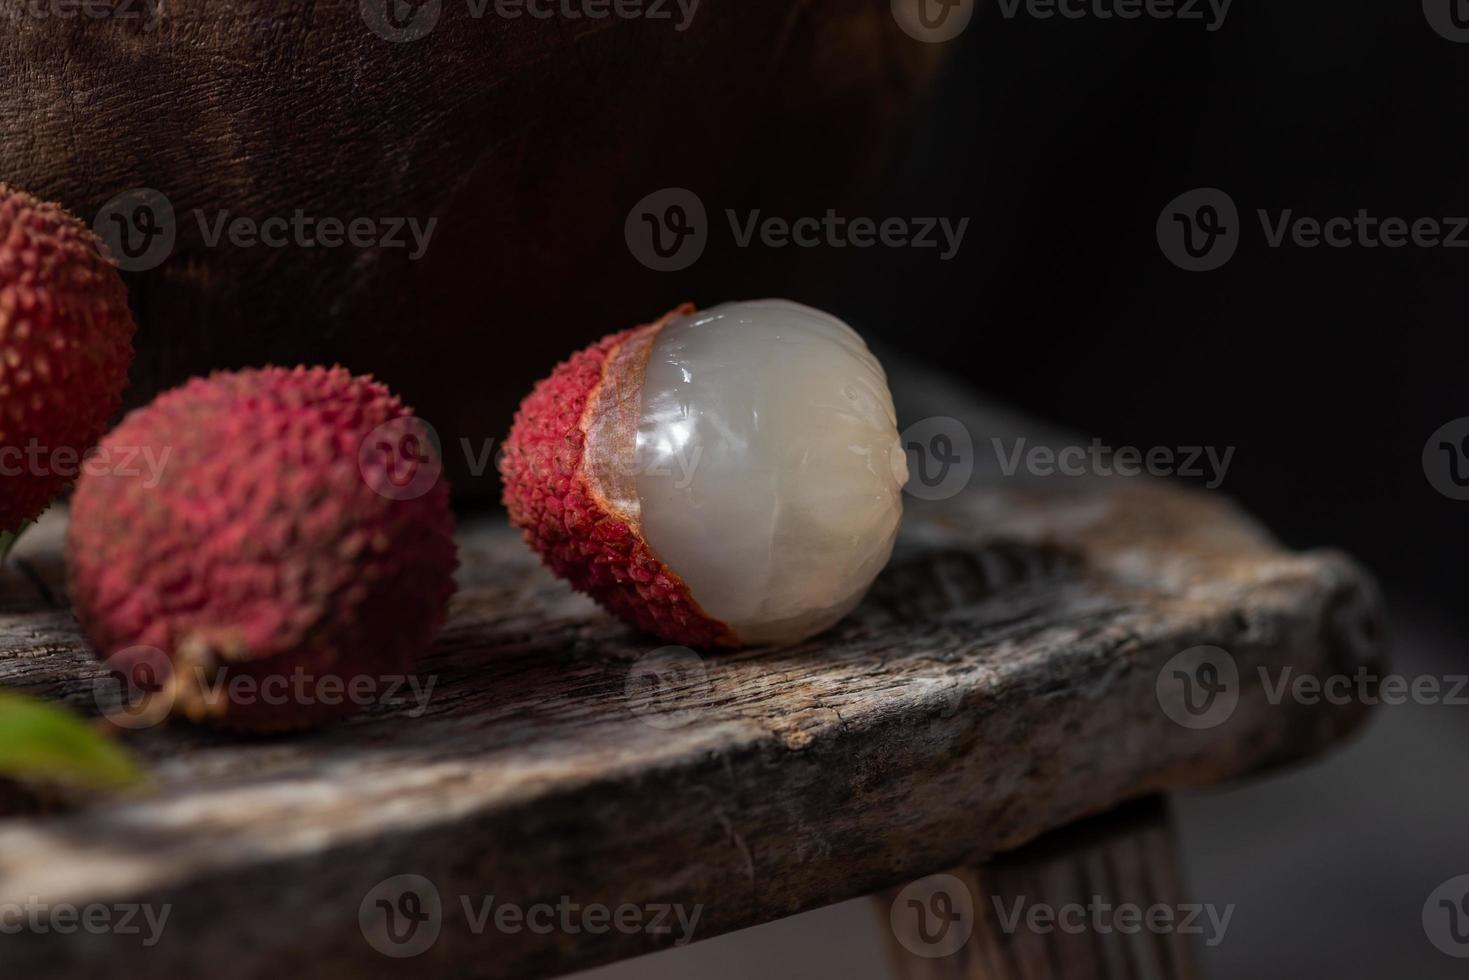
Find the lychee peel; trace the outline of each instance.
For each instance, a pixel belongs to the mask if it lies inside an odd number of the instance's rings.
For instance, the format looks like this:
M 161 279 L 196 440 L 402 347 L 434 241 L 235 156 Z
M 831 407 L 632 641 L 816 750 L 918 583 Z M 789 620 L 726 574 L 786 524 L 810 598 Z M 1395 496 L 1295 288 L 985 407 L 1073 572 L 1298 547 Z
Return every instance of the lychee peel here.
M 382 384 L 342 369 L 270 367 L 195 379 L 130 414 L 101 442 L 105 450 L 150 453 L 162 463 L 156 487 L 145 468 L 87 471 L 74 494 L 67 540 L 69 587 L 78 617 L 99 656 L 124 673 L 161 651 L 165 676 L 159 679 L 177 713 L 232 729 L 267 731 L 303 727 L 347 712 L 358 702 L 341 694 L 357 679 L 393 677 L 408 670 L 444 620 L 456 563 L 448 485 L 440 478 L 422 495 L 401 499 L 378 491 L 400 460 L 359 451 L 380 426 L 412 415 Z M 235 692 L 265 692 L 267 680 L 285 695 L 237 697 Z
M 504 482 L 503 500 L 513 523 L 551 570 L 625 620 L 670 642 L 696 647 L 736 646 L 739 642 L 728 626 L 705 613 L 682 580 L 653 554 L 640 533 L 635 508 L 624 505 L 625 494 L 612 479 L 593 470 L 585 452 L 589 433 L 603 427 L 636 426 L 637 398 L 649 340 L 673 317 L 693 313 L 693 304 L 682 305 L 654 322 L 612 334 L 561 363 L 523 400 L 498 463 Z
M 43 202 L 8 184 L 0 183 L 0 467 L 0 536 L 12 534 L 34 519 L 77 477 L 84 454 L 95 444 L 119 406 L 133 355 L 134 320 L 129 310 L 125 285 L 88 227 L 57 204 Z

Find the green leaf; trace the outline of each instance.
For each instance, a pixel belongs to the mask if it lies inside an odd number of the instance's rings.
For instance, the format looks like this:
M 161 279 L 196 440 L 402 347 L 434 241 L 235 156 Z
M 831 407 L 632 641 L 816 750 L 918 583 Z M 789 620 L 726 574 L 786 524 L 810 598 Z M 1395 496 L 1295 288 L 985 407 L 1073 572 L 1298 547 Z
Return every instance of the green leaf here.
M 0 691 L 0 776 L 62 784 L 89 789 L 118 789 L 145 783 L 147 778 L 128 753 L 71 712 L 56 706 L 11 692 Z

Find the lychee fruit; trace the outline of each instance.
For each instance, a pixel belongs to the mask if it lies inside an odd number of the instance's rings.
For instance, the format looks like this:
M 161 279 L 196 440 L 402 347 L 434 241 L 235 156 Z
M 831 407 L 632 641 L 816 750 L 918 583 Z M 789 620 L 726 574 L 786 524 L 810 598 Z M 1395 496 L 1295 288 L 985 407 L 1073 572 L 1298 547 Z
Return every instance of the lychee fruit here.
M 41 513 L 79 475 L 85 454 L 92 449 L 119 405 L 133 355 L 132 342 L 135 330 L 124 284 L 88 226 L 56 204 L 43 202 L 8 184 L 0 183 L 0 535 L 8 538 Z
M 794 643 L 830 627 L 854 608 L 890 557 L 900 520 L 907 469 L 884 371 L 857 333 L 835 317 L 790 301 L 728 303 L 699 313 L 686 304 L 652 323 L 606 337 L 558 366 L 522 403 L 499 461 L 509 517 L 553 571 L 627 621 L 669 642 L 696 647 Z
M 456 563 L 449 495 L 432 432 L 381 384 L 339 368 L 265 368 L 194 379 L 128 415 L 101 443 L 109 458 L 130 464 L 84 473 L 73 497 L 67 543 L 69 589 L 78 617 L 98 654 L 132 683 L 148 673 L 176 714 L 234 729 L 268 731 L 310 726 L 388 694 L 425 648 L 445 616 Z

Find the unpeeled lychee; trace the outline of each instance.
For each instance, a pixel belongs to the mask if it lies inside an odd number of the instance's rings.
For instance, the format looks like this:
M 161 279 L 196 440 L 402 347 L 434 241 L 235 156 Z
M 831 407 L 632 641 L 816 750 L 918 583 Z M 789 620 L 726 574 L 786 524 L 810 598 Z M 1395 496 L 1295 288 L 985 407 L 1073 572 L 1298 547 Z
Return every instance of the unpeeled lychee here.
M 40 514 L 81 471 L 83 455 L 91 449 L 118 408 L 132 358 L 132 340 L 135 330 L 123 283 L 88 227 L 57 204 L 45 203 L 9 185 L 0 182 L 0 534 L 13 533 Z
M 700 313 L 685 305 L 653 323 L 607 337 L 558 366 L 523 402 L 501 457 L 505 501 L 511 520 L 552 569 L 625 620 L 668 641 L 699 647 L 795 642 L 832 626 L 855 606 L 890 556 L 901 515 L 901 490 L 907 474 L 884 372 L 857 334 L 836 318 L 793 302 L 731 303 Z
M 411 667 L 445 617 L 456 561 L 447 483 L 438 477 L 437 449 L 428 431 L 383 385 L 340 368 L 264 368 L 195 379 L 127 416 L 101 443 L 109 459 L 133 459 L 133 467 L 84 473 L 74 494 L 67 540 L 69 586 L 78 617 L 98 654 L 130 679 L 150 670 L 178 713 L 235 729 L 280 730 L 322 721 L 375 697 Z

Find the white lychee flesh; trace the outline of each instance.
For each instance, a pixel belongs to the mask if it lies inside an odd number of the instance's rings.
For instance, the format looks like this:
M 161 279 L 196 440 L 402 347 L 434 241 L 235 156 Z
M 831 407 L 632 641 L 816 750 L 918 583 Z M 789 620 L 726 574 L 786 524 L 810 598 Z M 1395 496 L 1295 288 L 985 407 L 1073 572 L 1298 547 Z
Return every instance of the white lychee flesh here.
M 655 554 L 681 577 L 704 612 L 730 626 L 744 644 L 793 643 L 830 627 L 854 608 L 889 559 L 901 517 L 906 467 L 884 370 L 856 332 L 835 317 L 790 301 L 767 300 L 726 304 L 670 321 L 653 340 L 644 378 L 637 435 L 637 493 L 643 537 Z

